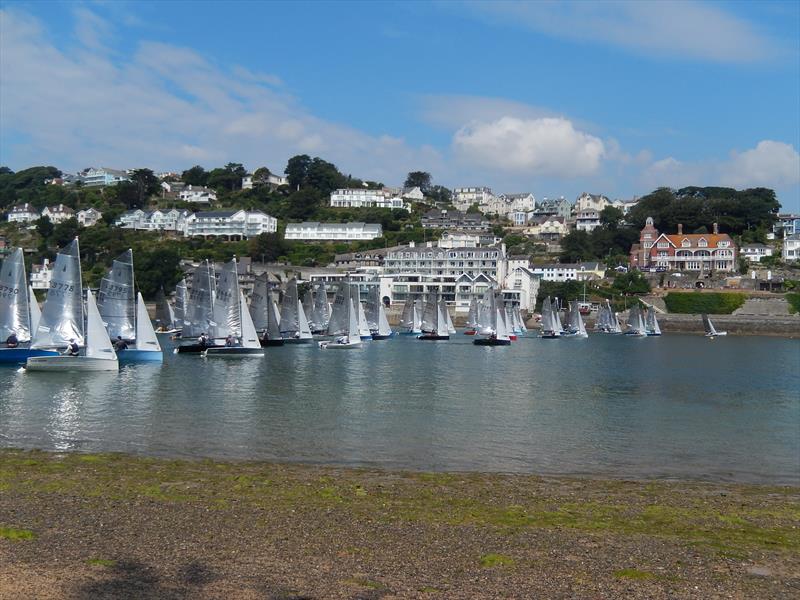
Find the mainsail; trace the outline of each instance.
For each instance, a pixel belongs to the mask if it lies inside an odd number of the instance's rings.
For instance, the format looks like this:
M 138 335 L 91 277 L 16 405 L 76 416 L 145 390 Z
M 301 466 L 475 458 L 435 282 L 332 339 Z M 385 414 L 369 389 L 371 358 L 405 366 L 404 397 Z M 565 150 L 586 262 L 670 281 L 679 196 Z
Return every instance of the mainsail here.
M 97 296 L 97 304 L 99 313 L 106 325 L 108 333 L 111 338 L 121 337 L 127 340 L 133 340 L 135 336 L 135 310 L 134 277 L 132 250 L 128 249 L 114 260 L 111 268 L 102 280 Z
M 21 248 L 17 248 L 3 263 L 0 273 L 0 341 L 5 341 L 13 332 L 21 343 L 31 340 L 31 311 L 29 305 L 28 288 L 26 280 L 23 252 Z M 36 303 L 35 297 L 31 296 L 31 302 Z
M 380 310 L 382 305 L 380 301 L 380 290 L 378 285 L 370 286 L 365 306 L 365 314 L 369 330 L 376 333 L 379 328 Z
M 231 335 L 237 338 L 241 337 L 241 321 L 237 267 L 235 258 L 222 267 L 216 289 L 216 296 L 213 308 L 213 317 L 214 325 L 212 337 L 217 338 L 224 338 Z
M 327 329 L 328 335 L 342 335 L 348 333 L 350 308 L 350 284 L 346 282 L 342 282 L 337 289 Z
M 165 293 L 163 287 L 159 291 L 156 301 L 156 320 L 161 328 L 164 330 L 170 330 L 175 328 L 175 315 L 172 307 L 168 301 Z M 138 311 L 137 313 L 137 321 L 138 319 Z
M 255 278 L 254 285 L 254 289 L 251 298 L 249 310 L 255 329 L 260 332 L 266 331 L 268 327 L 270 303 L 268 287 L 268 274 L 265 273 Z
M 469 329 L 473 329 L 477 328 L 478 324 L 478 302 L 474 294 L 470 302 L 468 314 L 466 321 L 466 327 Z
M 184 327 L 184 323 L 186 312 L 187 286 L 185 279 L 183 279 L 176 285 L 175 294 L 175 303 L 174 307 L 175 327 L 177 329 L 181 329 Z
M 136 325 L 135 348 L 138 350 L 144 350 L 161 352 L 161 348 L 151 322 L 141 293 L 138 293 L 136 307 Z
M 50 284 L 39 324 L 31 344 L 31 348 L 38 349 L 65 347 L 73 339 L 81 346 L 84 342 L 84 319 L 80 260 L 78 239 L 76 238 L 57 254 Z
M 646 330 L 649 335 L 660 335 L 661 333 L 660 327 L 657 320 L 654 307 L 650 306 L 647 311 Z
M 313 308 L 316 329 L 319 331 L 325 330 L 328 326 L 331 314 L 330 306 L 328 302 L 327 290 L 325 282 L 321 282 L 316 289 L 314 296 L 314 310 Z
M 302 308 L 299 301 L 297 282 L 296 278 L 292 278 L 288 283 L 281 305 L 280 324 L 281 333 L 284 338 L 291 337 L 300 330 L 299 315 L 299 308 Z
M 187 301 L 182 334 L 183 338 L 197 337 L 203 333 L 210 333 L 213 321 L 214 269 L 207 260 L 197 267 L 193 273 L 191 290 Z
M 104 325 L 93 295 L 91 290 L 87 290 L 87 323 L 85 353 L 86 357 L 91 358 L 109 360 L 117 360 L 116 354 L 112 345 L 107 331 Z

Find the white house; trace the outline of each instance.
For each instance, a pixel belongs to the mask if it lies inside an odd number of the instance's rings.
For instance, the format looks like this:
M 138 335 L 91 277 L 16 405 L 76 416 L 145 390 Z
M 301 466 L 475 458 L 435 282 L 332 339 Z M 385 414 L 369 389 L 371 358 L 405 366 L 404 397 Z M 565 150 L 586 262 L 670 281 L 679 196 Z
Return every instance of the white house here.
M 525 234 L 530 235 L 537 236 L 544 239 L 556 239 L 560 238 L 568 233 L 568 227 L 564 216 L 548 215 L 547 216 L 535 217 L 525 230 Z
M 361 222 L 335 223 L 304 222 L 287 224 L 285 232 L 285 240 L 307 240 L 311 241 L 320 240 L 350 241 L 355 240 L 370 240 L 383 236 L 382 224 L 370 224 Z
M 579 213 L 582 211 L 592 210 L 598 213 L 602 211 L 607 206 L 612 205 L 612 203 L 606 196 L 598 194 L 591 194 L 584 192 L 576 199 L 574 206 L 574 212 Z
M 8 214 L 7 218 L 9 222 L 28 223 L 38 220 L 42 214 L 29 203 L 19 205 L 14 206 Z
M 495 197 L 491 189 L 487 187 L 461 187 L 453 189 L 452 203 L 454 207 L 460 210 L 465 211 L 474 204 L 478 204 L 479 207 L 484 206 L 488 206 Z
M 441 248 L 450 248 L 473 247 L 490 246 L 499 244 L 501 239 L 497 237 L 491 232 L 467 231 L 461 231 L 446 230 L 442 234 L 437 244 Z
M 82 176 L 83 185 L 86 187 L 95 187 L 115 185 L 122 181 L 129 181 L 130 179 L 126 171 L 106 168 L 89 168 Z
M 403 199 L 415 202 L 420 202 L 424 201 L 424 194 L 419 186 L 414 186 L 416 187 L 404 188 L 400 195 Z
M 485 213 L 496 214 L 500 216 L 508 216 L 514 213 L 518 213 L 522 212 L 527 213 L 532 212 L 535 208 L 536 201 L 532 193 L 516 193 L 512 194 L 502 194 L 491 199 L 485 206 L 479 205 L 479 209 Z
M 30 282 L 33 289 L 49 289 L 53 268 L 49 261 L 46 257 L 43 261 L 43 264 L 36 264 L 32 265 L 30 277 Z
M 601 226 L 600 211 L 593 209 L 589 209 L 583 209 L 579 211 L 576 216 L 576 230 L 590 232 Z
M 578 281 L 586 281 L 596 279 L 603 279 L 606 269 L 604 264 L 596 262 L 589 263 L 565 264 L 550 264 L 534 266 L 532 268 L 533 273 L 545 281 L 554 281 L 561 282 L 573 280 Z
M 288 179 L 287 177 L 270 173 L 267 179 L 267 184 L 273 187 L 279 187 L 284 185 L 288 185 Z M 248 175 L 242 178 L 242 189 L 252 189 L 254 186 L 253 177 L 252 175 Z
M 80 225 L 87 227 L 94 226 L 102 217 L 102 213 L 91 206 L 90 208 L 76 212 L 76 217 Z
M 55 224 L 60 223 L 74 217 L 74 210 L 63 204 L 53 206 L 46 207 L 42 210 L 41 215 L 43 217 L 47 216 L 52 223 Z
M 764 244 L 758 243 L 743 244 L 739 251 L 739 256 L 746 259 L 750 262 L 760 262 L 763 257 L 768 257 L 773 255 L 773 248 Z
M 196 186 L 188 185 L 178 191 L 177 196 L 179 200 L 192 203 L 209 204 L 217 200 L 217 196 L 215 191 L 209 188 L 202 186 Z
M 800 233 L 795 233 L 784 238 L 783 242 L 782 259 L 785 262 L 792 262 L 800 260 Z
M 353 188 L 349 189 L 337 189 L 330 194 L 330 206 L 340 208 L 364 208 L 368 207 L 387 208 L 393 208 L 410 210 L 406 205 L 402 197 L 394 196 L 385 190 L 374 190 L 363 188 Z
M 189 215 L 185 220 L 185 235 L 189 237 L 223 237 L 229 240 L 246 239 L 265 233 L 273 233 L 277 231 L 277 219 L 259 211 L 235 210 L 237 211 L 211 211 L 199 212 Z

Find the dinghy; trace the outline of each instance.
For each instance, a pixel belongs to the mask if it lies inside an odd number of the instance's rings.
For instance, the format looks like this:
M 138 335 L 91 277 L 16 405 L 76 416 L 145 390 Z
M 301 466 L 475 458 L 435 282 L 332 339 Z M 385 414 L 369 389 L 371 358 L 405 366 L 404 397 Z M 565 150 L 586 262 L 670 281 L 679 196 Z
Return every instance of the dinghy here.
M 319 284 L 314 292 L 313 301 L 313 311 L 314 321 L 312 325 L 312 335 L 325 335 L 330 320 L 331 308 L 329 303 L 326 285 L 324 281 Z
M 221 337 L 225 333 L 226 342 L 224 346 L 209 348 L 202 353 L 204 357 L 240 358 L 249 357 L 263 357 L 264 355 L 258 336 L 244 297 L 239 285 L 236 259 L 234 258 L 224 266 L 220 274 L 214 308 L 216 336 Z
M 470 302 L 467 319 L 466 320 L 466 328 L 463 333 L 466 335 L 474 335 L 477 333 L 478 305 L 478 301 L 474 295 Z
M 578 300 L 575 300 L 569 303 L 569 309 L 567 321 L 566 331 L 562 332 L 562 337 L 571 338 L 588 338 L 588 334 L 586 330 L 580 310 L 580 304 Z
M 175 302 L 174 309 L 176 333 L 172 337 L 173 340 L 181 338 L 185 320 L 187 297 L 187 284 L 185 279 L 183 279 L 176 285 L 175 294 Z
M 556 307 L 548 295 L 543 301 L 541 312 L 541 328 L 540 337 L 546 339 L 552 339 L 559 338 L 562 333 L 562 328 L 556 313 Z
M 192 286 L 186 302 L 185 313 L 181 335 L 182 343 L 174 349 L 174 354 L 190 354 L 199 355 L 208 348 L 223 345 L 213 339 L 214 321 L 214 312 L 215 276 L 213 267 L 207 259 L 197 267 L 192 276 Z
M 32 288 L 27 285 L 23 253 L 22 248 L 16 248 L 5 260 L 0 271 L 0 343 L 5 344 L 0 349 L 0 363 L 15 364 L 25 364 L 27 358 L 33 356 L 58 355 L 58 351 L 30 348 L 30 342 L 37 329 L 41 314 Z M 16 337 L 16 345 L 7 346 L 6 342 L 12 335 Z
M 169 302 L 162 286 L 159 291 L 156 301 L 156 321 L 158 325 L 154 331 L 158 334 L 169 334 L 173 335 L 180 330 L 176 323 L 176 319 L 174 310 L 172 306 Z
M 120 368 L 117 357 L 99 312 L 93 295 L 90 290 L 86 290 L 86 315 L 85 336 L 81 330 L 81 337 L 86 341 L 82 353 L 75 355 L 40 356 L 28 358 L 25 368 L 29 371 L 116 371 Z
M 711 338 L 728 335 L 726 331 L 717 331 L 714 326 L 711 320 L 707 314 L 702 314 L 702 318 L 705 332 L 705 337 Z
M 474 339 L 472 344 L 480 346 L 506 346 L 511 345 L 511 340 L 508 329 L 506 315 L 505 307 L 499 306 L 498 300 L 494 293 L 492 293 L 489 302 L 488 311 L 491 316 L 489 326 L 492 332 L 487 336 Z
M 280 333 L 278 308 L 270 296 L 267 272 L 255 278 L 254 289 L 249 310 L 255 328 L 259 336 L 261 347 L 275 347 L 285 345 Z
M 298 296 L 297 278 L 292 278 L 288 283 L 281 306 L 280 321 L 280 333 L 286 344 L 307 344 L 313 342 L 311 330 L 308 323 L 305 312 Z
M 400 324 L 401 326 L 400 335 L 417 335 L 421 333 L 421 318 L 420 301 L 409 295 L 406 299 L 404 306 Z
M 661 332 L 659 324 L 656 315 L 655 309 L 652 305 L 647 308 L 646 325 L 646 334 L 649 336 L 660 336 Z
M 342 293 L 343 300 L 337 305 L 340 307 L 339 315 L 336 314 L 337 303 L 334 303 L 334 311 L 331 317 L 331 323 L 336 328 L 334 334 L 338 336 L 333 341 L 322 341 L 318 342 L 319 348 L 324 349 L 349 349 L 360 348 L 362 345 L 361 338 L 359 334 L 359 328 L 357 312 L 350 289 Z M 334 321 L 334 316 L 341 317 L 341 324 L 338 318 Z M 347 288 L 354 287 L 347 283 Z M 332 331 L 329 324 L 328 333 Z
M 646 337 L 647 335 L 645 321 L 639 304 L 638 303 L 630 308 L 627 324 L 628 329 L 625 333 L 626 336 L 639 337 Z
M 392 337 L 394 333 L 389 325 L 384 306 L 380 299 L 380 289 L 378 285 L 374 285 L 370 287 L 366 304 L 365 312 L 371 336 L 373 340 L 384 340 Z
M 423 333 L 416 338 L 422 340 L 430 341 L 449 340 L 450 337 L 447 324 L 447 318 L 439 301 L 438 293 L 429 293 L 425 306 L 425 310 L 423 314 L 421 328 Z

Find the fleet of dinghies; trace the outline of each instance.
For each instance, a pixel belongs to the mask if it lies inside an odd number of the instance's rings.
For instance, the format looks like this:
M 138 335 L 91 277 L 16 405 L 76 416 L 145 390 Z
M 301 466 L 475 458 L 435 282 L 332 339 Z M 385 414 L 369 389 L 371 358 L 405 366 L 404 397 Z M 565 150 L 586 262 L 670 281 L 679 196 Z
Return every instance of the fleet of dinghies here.
M 330 338 L 317 343 L 321 349 L 360 349 L 364 340 L 386 340 L 394 336 L 378 286 L 371 285 L 362 303 L 360 285 L 349 280 L 334 284 L 334 302 L 330 304 L 326 282 L 309 285 L 300 300 L 297 278 L 289 280 L 277 304 L 266 273 L 256 277 L 249 305 L 240 284 L 236 257 L 224 265 L 218 274 L 209 260 L 201 263 L 191 275 L 191 285 L 184 279 L 176 285 L 174 303 L 170 303 L 162 287 L 156 298 L 156 331 L 147 312 L 142 295 L 136 288 L 133 251 L 129 250 L 117 257 L 101 282 L 97 295 L 83 289 L 78 238 L 57 253 L 50 286 L 41 312 L 32 289 L 28 286 L 22 249 L 16 249 L 7 256 L 0 269 L 0 339 L 7 339 L 6 347 L 0 347 L 0 363 L 24 364 L 28 371 L 112 371 L 131 361 L 162 362 L 163 356 L 157 333 L 170 333 L 178 343 L 174 353 L 216 358 L 264 357 L 264 347 L 311 343 L 316 335 Z M 474 297 L 470 303 L 463 334 L 475 336 L 474 346 L 506 346 L 527 330 L 518 306 L 504 300 L 500 291 L 489 287 L 481 298 Z M 436 291 L 406 298 L 398 332 L 429 341 L 447 341 L 456 331 L 444 297 Z M 598 308 L 594 332 L 638 337 L 661 336 L 655 307 L 638 301 L 629 309 L 625 332 L 608 300 Z M 567 303 L 562 325 L 560 300 L 549 296 L 542 300 L 540 338 L 588 338 L 588 333 L 577 300 Z M 702 316 L 707 338 L 727 335 L 716 330 L 707 314 Z

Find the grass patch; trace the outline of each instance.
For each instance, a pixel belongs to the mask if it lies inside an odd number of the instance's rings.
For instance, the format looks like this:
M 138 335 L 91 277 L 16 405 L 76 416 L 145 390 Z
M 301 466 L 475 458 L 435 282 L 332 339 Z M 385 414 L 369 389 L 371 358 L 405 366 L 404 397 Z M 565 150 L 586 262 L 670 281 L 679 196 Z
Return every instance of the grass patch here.
M 746 299 L 746 294 L 734 292 L 706 292 L 697 291 L 693 292 L 670 292 L 663 298 L 669 313 L 692 314 L 730 314 L 743 305 Z
M 33 531 L 25 529 L 20 529 L 5 527 L 0 527 L 0 538 L 17 541 L 18 540 L 31 540 L 36 538 L 36 535 Z
M 91 558 L 85 562 L 89 565 L 96 566 L 109 567 L 113 567 L 117 564 L 115 560 L 95 558 Z
M 505 567 L 509 567 L 515 565 L 515 560 L 508 556 L 496 553 L 490 553 L 480 557 L 480 565 L 484 568 Z
M 376 590 L 385 589 L 386 586 L 378 582 L 370 580 L 363 578 L 352 578 L 344 581 L 344 583 L 355 585 L 366 588 Z
M 614 576 L 619 579 L 642 580 L 651 580 L 660 578 L 657 575 L 651 572 L 630 568 L 622 569 L 614 572 Z

